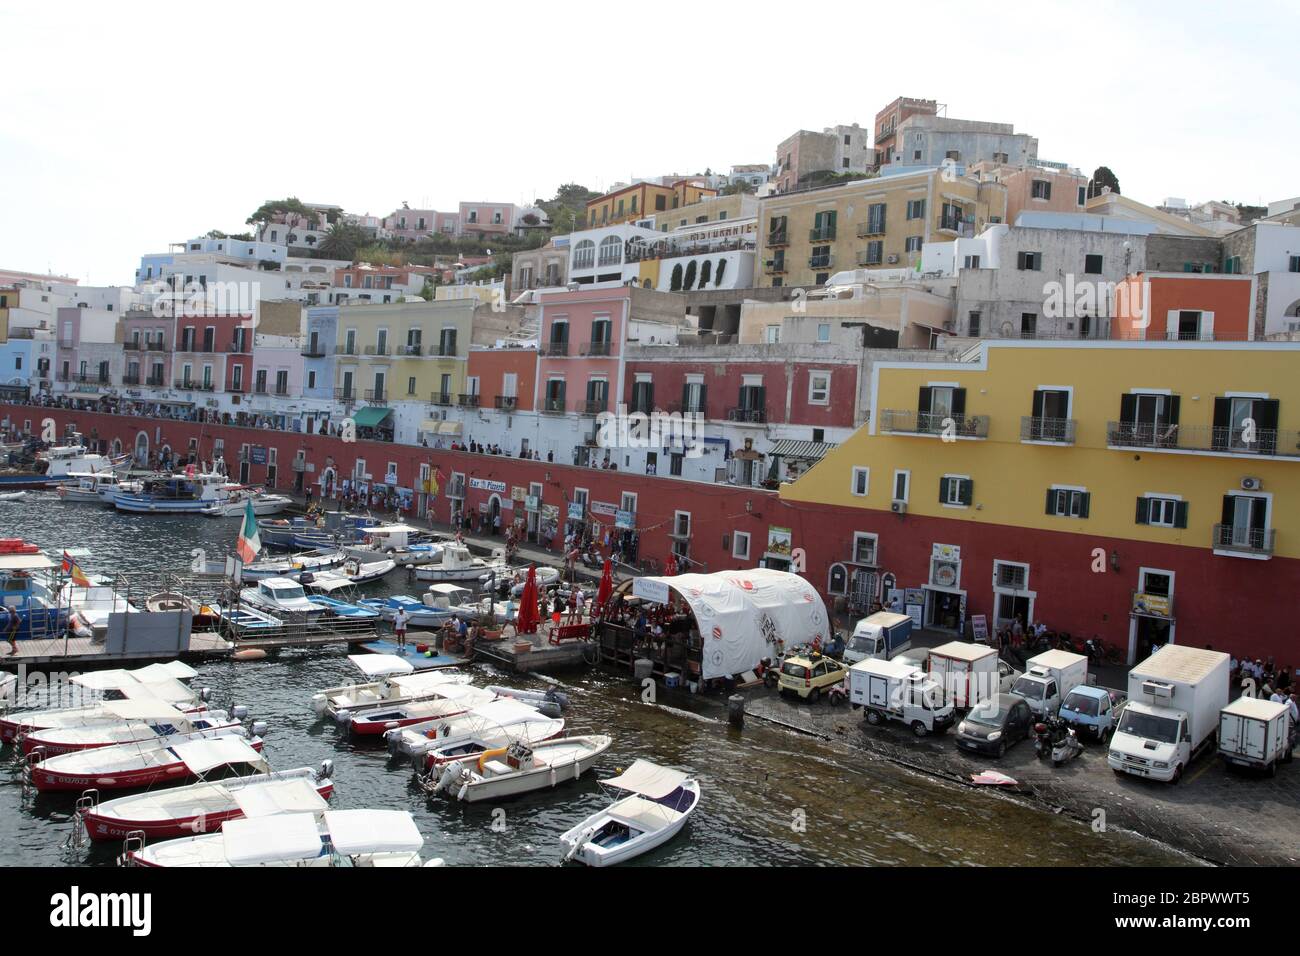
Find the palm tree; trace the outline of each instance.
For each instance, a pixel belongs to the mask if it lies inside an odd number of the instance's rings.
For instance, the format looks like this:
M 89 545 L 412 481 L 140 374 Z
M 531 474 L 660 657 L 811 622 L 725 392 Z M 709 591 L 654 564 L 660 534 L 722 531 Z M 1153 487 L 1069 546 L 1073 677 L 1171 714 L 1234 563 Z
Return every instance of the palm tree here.
M 351 261 L 368 238 L 362 229 L 354 224 L 341 221 L 332 225 L 318 247 L 320 253 L 327 258 Z

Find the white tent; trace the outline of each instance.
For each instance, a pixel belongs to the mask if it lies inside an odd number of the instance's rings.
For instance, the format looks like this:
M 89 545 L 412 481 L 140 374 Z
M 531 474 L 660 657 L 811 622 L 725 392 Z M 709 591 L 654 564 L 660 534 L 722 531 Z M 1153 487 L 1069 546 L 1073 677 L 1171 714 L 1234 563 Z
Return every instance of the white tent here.
M 765 569 L 752 569 L 701 574 L 684 574 L 671 577 L 642 577 L 634 579 L 632 595 L 660 603 L 668 603 L 674 594 L 686 603 L 696 619 L 703 642 L 702 679 L 729 677 L 753 669 L 763 658 L 775 656 L 775 641 L 782 641 L 786 649 L 818 639 L 824 644 L 831 634 L 825 604 L 810 583 L 797 574 Z

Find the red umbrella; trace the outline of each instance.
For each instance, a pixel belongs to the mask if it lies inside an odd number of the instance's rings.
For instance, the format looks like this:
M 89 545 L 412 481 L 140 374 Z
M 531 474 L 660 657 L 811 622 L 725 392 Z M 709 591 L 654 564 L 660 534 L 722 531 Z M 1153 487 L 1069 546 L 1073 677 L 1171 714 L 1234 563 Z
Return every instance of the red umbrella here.
M 612 595 L 613 588 L 612 573 L 612 560 L 608 558 L 605 561 L 594 604 L 594 608 L 605 608 Z
M 539 621 L 538 612 L 538 593 L 536 580 L 535 565 L 530 565 L 520 600 L 516 621 L 516 629 L 519 634 L 532 634 L 536 633 Z

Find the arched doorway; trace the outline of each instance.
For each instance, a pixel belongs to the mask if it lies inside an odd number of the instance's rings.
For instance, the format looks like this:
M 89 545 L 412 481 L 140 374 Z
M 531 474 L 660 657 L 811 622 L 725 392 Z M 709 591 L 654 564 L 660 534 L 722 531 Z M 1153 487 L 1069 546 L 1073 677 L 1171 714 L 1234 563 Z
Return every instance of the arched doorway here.
M 320 482 L 321 490 L 321 498 L 327 498 L 334 497 L 337 472 L 333 466 L 330 466 L 325 468 L 321 474 Z
M 501 515 L 501 504 L 500 497 L 496 494 L 492 494 L 489 501 L 488 522 L 488 526 L 491 534 L 496 534 L 499 527 L 498 521 Z
M 149 456 L 149 439 L 146 432 L 140 431 L 137 436 L 134 455 L 137 465 L 142 466 L 147 465 Z
M 120 438 L 115 438 L 112 443 L 112 453 L 113 457 L 119 457 L 122 453 L 123 446 Z

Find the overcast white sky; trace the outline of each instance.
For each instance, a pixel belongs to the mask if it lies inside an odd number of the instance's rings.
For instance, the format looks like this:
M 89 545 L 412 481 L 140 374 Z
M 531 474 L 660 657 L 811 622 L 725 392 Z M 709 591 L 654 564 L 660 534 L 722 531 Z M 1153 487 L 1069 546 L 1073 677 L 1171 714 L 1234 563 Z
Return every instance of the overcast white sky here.
M 773 161 L 777 142 L 796 129 L 854 122 L 870 126 L 877 110 L 898 95 L 937 99 L 952 117 L 1008 122 L 1038 137 L 1040 158 L 1115 170 L 1124 194 L 1151 203 L 1167 196 L 1263 203 L 1300 194 L 1297 72 L 1292 47 L 1300 17 L 1295 1 L 1058 3 L 979 5 L 938 1 L 892 5 L 855 3 L 703 5 L 696 3 L 435 3 L 143 2 L 124 4 L 0 0 L 0 267 L 67 274 L 93 284 L 130 284 L 140 255 L 216 228 L 235 233 L 262 200 L 290 195 L 383 216 L 402 203 L 451 210 L 459 200 L 530 201 L 571 180 L 596 189 L 629 178 Z

